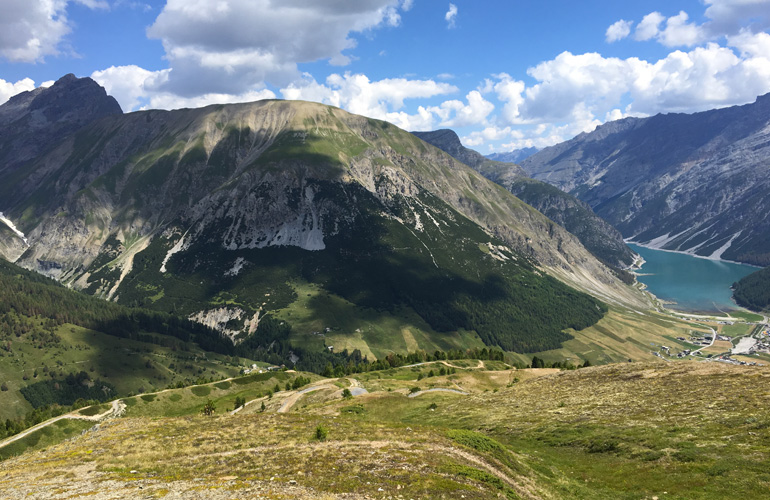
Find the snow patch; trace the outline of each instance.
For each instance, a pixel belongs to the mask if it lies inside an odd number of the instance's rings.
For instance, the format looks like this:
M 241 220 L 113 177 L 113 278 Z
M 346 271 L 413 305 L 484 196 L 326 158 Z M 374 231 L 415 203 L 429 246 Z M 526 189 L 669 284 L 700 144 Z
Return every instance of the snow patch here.
M 22 232 L 18 230 L 12 221 L 6 217 L 4 215 L 1 211 L 0 213 L 0 222 L 2 222 L 18 236 L 22 239 L 25 245 L 29 246 L 28 240 Z

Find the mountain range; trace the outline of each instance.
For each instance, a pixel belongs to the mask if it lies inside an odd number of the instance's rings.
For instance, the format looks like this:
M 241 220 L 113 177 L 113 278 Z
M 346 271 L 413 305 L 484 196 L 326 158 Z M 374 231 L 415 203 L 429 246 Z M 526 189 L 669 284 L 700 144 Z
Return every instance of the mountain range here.
M 541 149 L 533 147 L 528 147 L 505 152 L 493 153 L 485 156 L 491 160 L 517 164 L 521 162 L 525 159 L 537 153 Z
M 267 101 L 171 111 L 152 110 L 124 114 L 94 81 L 66 76 L 47 89 L 22 94 L 0 108 L 1 128 L 23 137 L 38 137 L 33 154 L 14 153 L 16 147 L 4 146 L 3 156 L 15 160 L 0 172 L 0 208 L 6 221 L 2 249 L 5 258 L 89 293 L 124 304 L 144 306 L 192 318 L 238 339 L 250 335 L 267 314 L 294 325 L 293 340 L 302 345 L 348 347 L 378 357 L 394 349 L 447 348 L 486 344 L 528 352 L 555 347 L 569 337 L 563 329 L 585 327 L 600 319 L 604 305 L 599 302 L 646 307 L 644 297 L 623 283 L 569 232 L 464 164 L 390 124 L 350 114 L 334 107 L 304 102 Z M 379 326 L 390 322 L 399 334 L 395 340 Z M 64 97 L 77 88 L 77 100 Z
M 455 158 L 476 170 L 487 178 L 499 184 L 523 201 L 527 203 L 576 236 L 585 247 L 599 259 L 623 275 L 622 270 L 633 265 L 635 255 L 625 244 L 620 233 L 608 223 L 596 215 L 588 205 L 569 194 L 544 182 L 529 178 L 521 167 L 512 163 L 490 159 L 471 149 L 464 147 L 456 133 L 451 130 L 444 129 L 430 132 L 413 132 L 416 136 L 446 152 Z
M 588 203 L 596 213 L 612 224 L 628 239 L 651 247 L 686 252 L 705 257 L 725 259 L 763 266 L 770 264 L 770 161 L 770 95 L 764 95 L 751 104 L 690 114 L 661 114 L 646 118 L 627 118 L 602 125 L 592 132 L 581 134 L 569 141 L 547 148 L 524 160 L 520 165 L 533 178 L 552 184 Z

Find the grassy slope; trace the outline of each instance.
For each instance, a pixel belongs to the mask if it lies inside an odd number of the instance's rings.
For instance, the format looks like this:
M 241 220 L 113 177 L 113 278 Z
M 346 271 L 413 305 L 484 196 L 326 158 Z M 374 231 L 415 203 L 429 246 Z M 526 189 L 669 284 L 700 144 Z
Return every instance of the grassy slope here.
M 495 498 L 498 493 L 511 498 L 561 498 L 622 499 L 662 497 L 674 499 L 742 497 L 760 498 L 770 485 L 766 464 L 770 456 L 770 412 L 767 408 L 770 370 L 710 363 L 626 363 L 566 372 L 551 370 L 508 370 L 499 362 L 485 362 L 485 370 L 475 361 L 457 361 L 456 374 L 415 379 L 445 365 L 433 364 L 358 375 L 359 383 L 373 392 L 350 401 L 341 399 L 338 391 L 308 393 L 288 414 L 273 414 L 283 394 L 276 395 L 264 414 L 253 404 L 237 415 L 156 417 L 160 415 L 191 415 L 209 395 L 196 396 L 191 389 L 169 391 L 147 401 L 136 397 L 125 418 L 103 425 L 98 432 L 0 464 L 6 488 L 24 493 L 46 478 L 66 477 L 68 482 L 46 479 L 69 494 L 96 492 L 107 484 L 122 488 L 143 487 L 145 495 L 204 490 L 213 498 L 261 492 L 269 498 L 335 498 L 341 493 L 438 497 Z M 210 393 L 221 405 L 238 394 L 251 395 L 274 380 L 211 387 Z M 460 387 L 472 394 L 465 396 L 443 392 L 426 393 L 413 399 L 405 396 L 413 384 L 422 387 Z M 319 424 L 329 432 L 325 441 L 313 438 Z M 344 386 L 348 380 L 317 382 Z
M 112 336 L 73 325 L 64 324 L 55 331 L 62 341 L 56 346 L 42 349 L 34 347 L 24 337 L 10 341 L 14 355 L 6 353 L 0 360 L 0 378 L 8 384 L 9 391 L 0 392 L 0 419 L 12 418 L 24 415 L 33 409 L 19 391 L 21 387 L 50 377 L 43 370 L 44 366 L 59 373 L 86 371 L 93 377 L 112 383 L 121 394 L 125 395 L 142 389 L 149 391 L 185 380 L 194 380 L 200 377 L 215 379 L 236 376 L 241 368 L 232 364 L 230 357 L 204 351 L 192 343 L 185 344 L 166 336 L 155 334 L 157 338 L 164 338 L 186 347 L 187 351 L 175 350 L 157 345 Z M 33 376 L 37 369 L 38 377 Z M 246 359 L 243 363 L 252 363 Z M 29 380 L 22 379 L 26 375 Z

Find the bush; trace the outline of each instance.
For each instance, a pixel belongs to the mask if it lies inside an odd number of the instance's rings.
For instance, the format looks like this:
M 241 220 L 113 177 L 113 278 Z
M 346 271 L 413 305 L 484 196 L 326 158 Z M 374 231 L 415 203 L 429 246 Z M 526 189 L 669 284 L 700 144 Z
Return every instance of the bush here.
M 215 403 L 211 400 L 208 400 L 206 404 L 204 406 L 202 410 L 202 414 L 207 416 L 211 416 L 215 413 L 216 407 Z
M 353 397 L 351 391 L 347 388 L 345 388 L 342 392 L 342 398 L 345 399 L 350 399 Z
M 315 439 L 322 441 L 326 439 L 328 434 L 328 429 L 321 424 L 318 424 L 315 431 Z

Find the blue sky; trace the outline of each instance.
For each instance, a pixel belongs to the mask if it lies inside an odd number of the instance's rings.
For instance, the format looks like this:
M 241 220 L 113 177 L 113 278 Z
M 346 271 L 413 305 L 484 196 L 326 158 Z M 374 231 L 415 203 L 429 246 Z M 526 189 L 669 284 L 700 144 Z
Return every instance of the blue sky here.
M 667 112 L 689 112 L 750 102 L 770 89 L 770 0 L 685 0 L 622 2 L 615 0 L 556 1 L 512 0 L 197 0 L 0 0 L 0 103 L 19 92 L 49 83 L 67 73 L 92 77 L 117 98 L 124 110 L 193 107 L 218 102 L 238 102 L 269 98 L 305 99 L 336 105 L 355 113 L 388 120 L 408 130 L 456 129 L 465 144 L 483 153 L 554 144 L 613 119 Z

